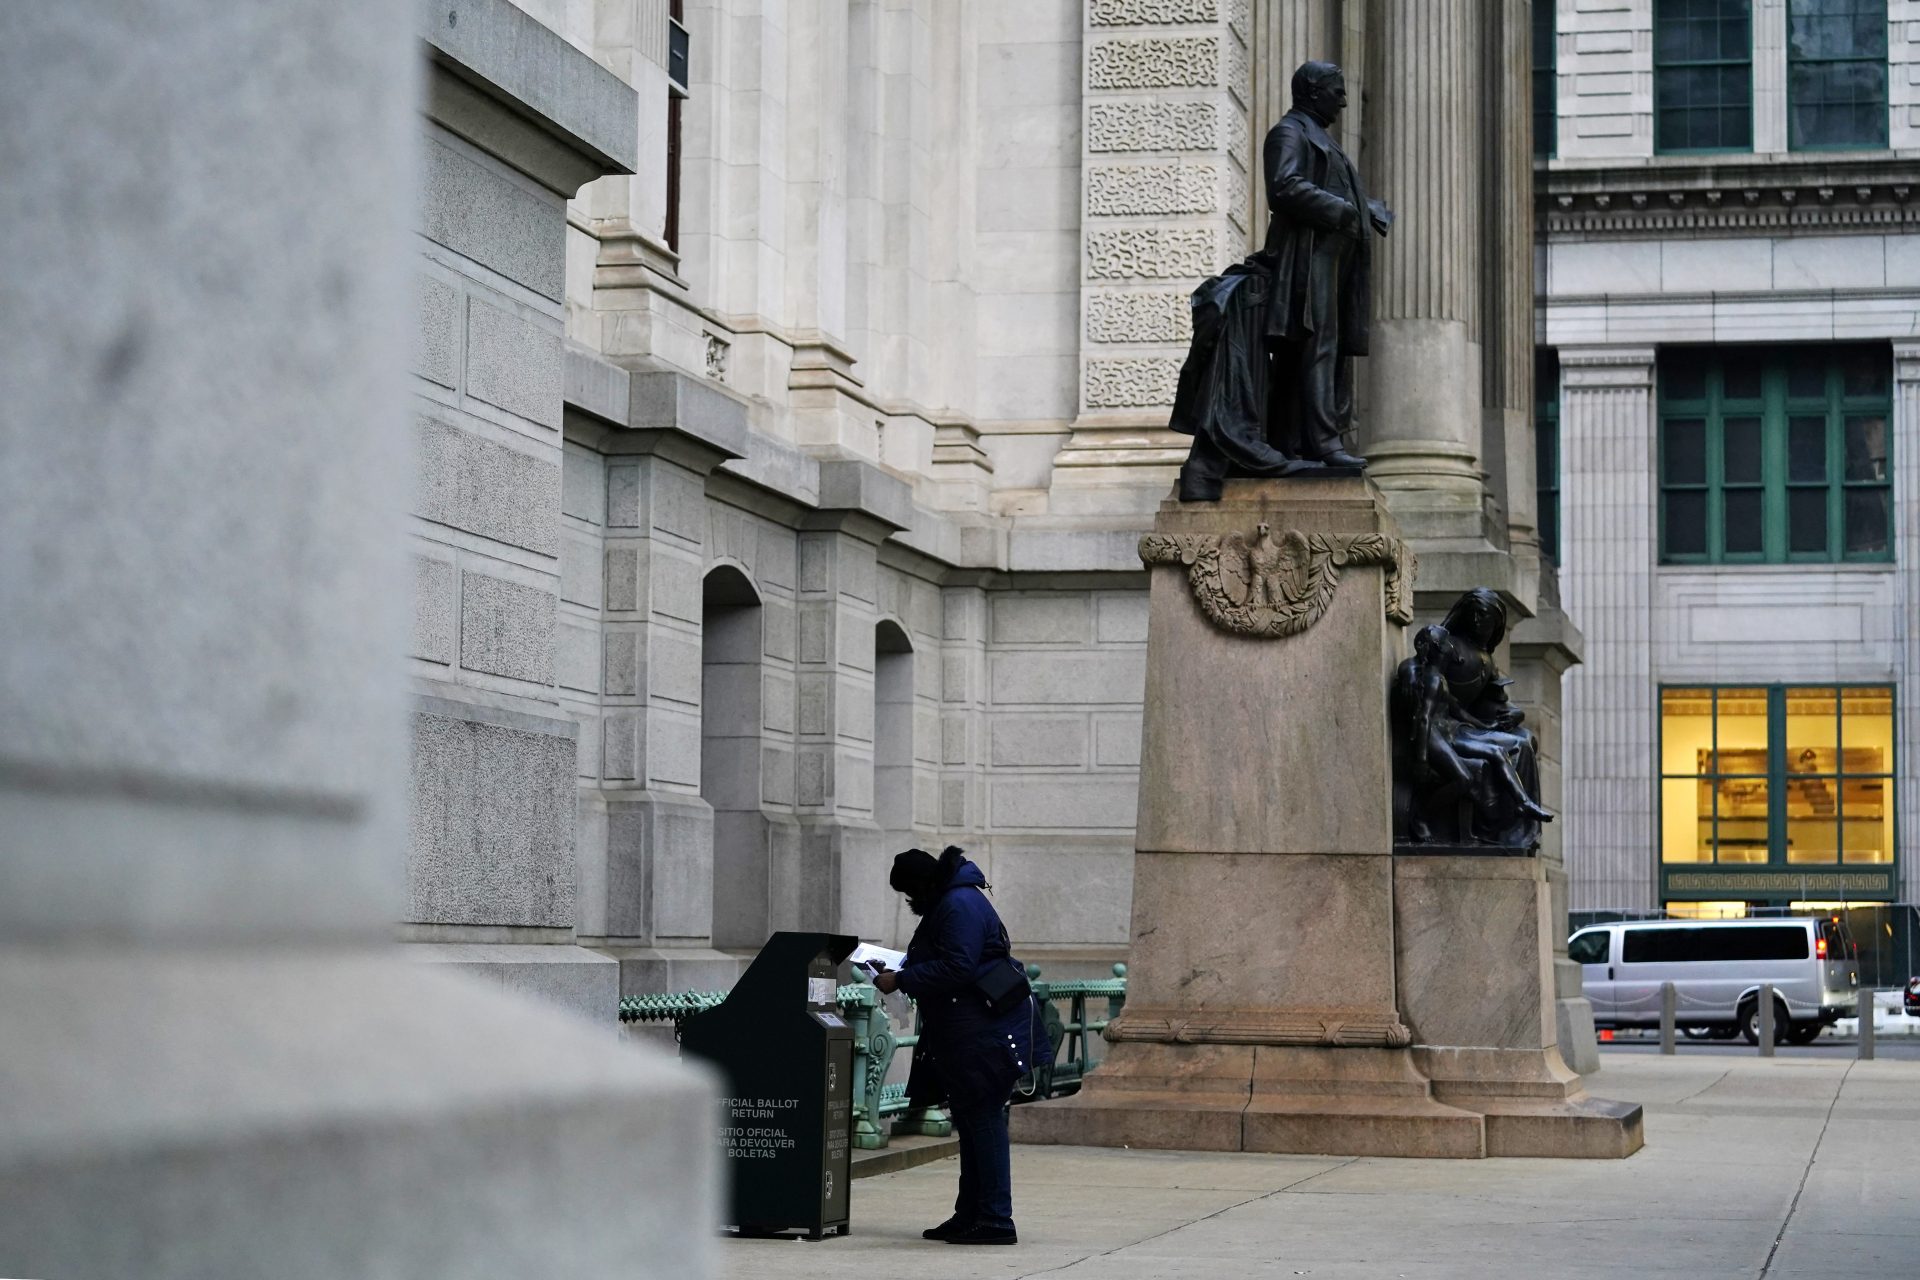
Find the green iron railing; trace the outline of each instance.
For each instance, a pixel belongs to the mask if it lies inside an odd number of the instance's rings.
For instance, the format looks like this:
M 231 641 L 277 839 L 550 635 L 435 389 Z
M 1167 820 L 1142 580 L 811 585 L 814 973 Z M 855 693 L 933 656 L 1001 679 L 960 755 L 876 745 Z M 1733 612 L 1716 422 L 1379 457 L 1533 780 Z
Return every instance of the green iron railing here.
M 854 1146 L 863 1149 L 885 1148 L 892 1134 L 949 1135 L 953 1123 L 942 1108 L 914 1108 L 907 1099 L 905 1083 L 885 1083 L 897 1051 L 917 1045 L 919 1033 L 896 1034 L 880 1002 L 880 993 L 868 983 L 856 983 L 837 988 L 838 1009 L 853 1032 L 855 1061 Z M 1125 964 L 1115 964 L 1112 979 L 1041 982 L 1039 966 L 1028 965 L 1027 973 L 1040 1000 L 1044 1030 L 1051 1052 L 1015 1086 L 1014 1102 L 1019 1103 L 1072 1094 L 1096 1064 L 1090 1060 L 1090 1036 L 1102 1032 L 1125 1005 Z M 719 1005 L 728 993 L 713 991 L 624 997 L 618 1005 L 621 1022 L 672 1022 L 676 1040 L 687 1017 Z M 1088 1012 L 1091 1000 L 1105 1000 L 1104 1018 L 1091 1019 Z M 1067 1005 L 1067 1016 L 1061 1017 L 1060 1004 Z

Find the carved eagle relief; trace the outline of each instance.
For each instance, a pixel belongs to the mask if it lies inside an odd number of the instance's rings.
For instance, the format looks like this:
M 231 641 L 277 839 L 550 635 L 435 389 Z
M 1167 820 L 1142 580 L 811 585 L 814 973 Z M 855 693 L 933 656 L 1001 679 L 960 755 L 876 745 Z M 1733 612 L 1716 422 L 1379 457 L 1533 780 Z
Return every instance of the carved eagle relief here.
M 1385 569 L 1385 614 L 1403 627 L 1412 620 L 1408 584 L 1415 566 L 1413 555 L 1399 539 L 1383 534 L 1342 537 L 1288 530 L 1276 536 L 1268 523 L 1259 523 L 1250 534 L 1235 532 L 1223 536 L 1148 534 L 1141 539 L 1140 554 L 1143 563 L 1187 565 L 1194 599 L 1208 619 L 1223 630 L 1243 635 L 1276 638 L 1302 633 L 1319 620 L 1331 603 L 1343 566 L 1376 565 Z

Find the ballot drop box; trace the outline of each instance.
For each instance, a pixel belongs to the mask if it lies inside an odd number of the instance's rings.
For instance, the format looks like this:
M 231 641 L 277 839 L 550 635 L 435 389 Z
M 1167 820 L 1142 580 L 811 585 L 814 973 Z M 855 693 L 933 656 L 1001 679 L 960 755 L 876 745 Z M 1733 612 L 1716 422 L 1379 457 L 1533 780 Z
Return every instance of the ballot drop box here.
M 853 937 L 811 932 L 775 932 L 721 1005 L 686 1020 L 681 1035 L 682 1053 L 710 1062 L 725 1076 L 718 1118 L 723 1165 L 730 1185 L 730 1208 L 722 1221 L 741 1235 L 765 1235 L 801 1229 L 809 1239 L 848 1234 L 853 1084 L 853 1033 L 838 1012 L 836 969 L 857 944 Z

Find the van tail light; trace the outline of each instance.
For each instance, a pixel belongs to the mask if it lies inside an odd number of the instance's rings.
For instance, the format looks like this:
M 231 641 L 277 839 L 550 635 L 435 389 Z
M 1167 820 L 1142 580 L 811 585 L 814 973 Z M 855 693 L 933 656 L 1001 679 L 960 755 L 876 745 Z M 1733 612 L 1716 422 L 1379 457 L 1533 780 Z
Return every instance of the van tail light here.
M 1821 937 L 1816 939 L 1816 957 L 1821 960 L 1827 959 L 1828 955 L 1828 942 L 1826 938 Z

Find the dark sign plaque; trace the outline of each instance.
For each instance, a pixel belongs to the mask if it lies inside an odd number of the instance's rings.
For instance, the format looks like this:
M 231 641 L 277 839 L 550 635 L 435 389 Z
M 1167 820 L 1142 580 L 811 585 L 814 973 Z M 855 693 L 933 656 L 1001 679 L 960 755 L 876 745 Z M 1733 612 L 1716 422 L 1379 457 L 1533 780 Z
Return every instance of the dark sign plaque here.
M 803 1229 L 811 1240 L 848 1232 L 852 1113 L 853 1033 L 838 1014 L 836 969 L 857 943 L 852 937 L 819 933 L 774 933 L 722 1005 L 687 1019 L 681 1037 L 682 1052 L 711 1062 L 727 1080 L 718 1116 L 723 1161 L 731 1186 L 729 1226 L 740 1234 L 763 1235 Z

